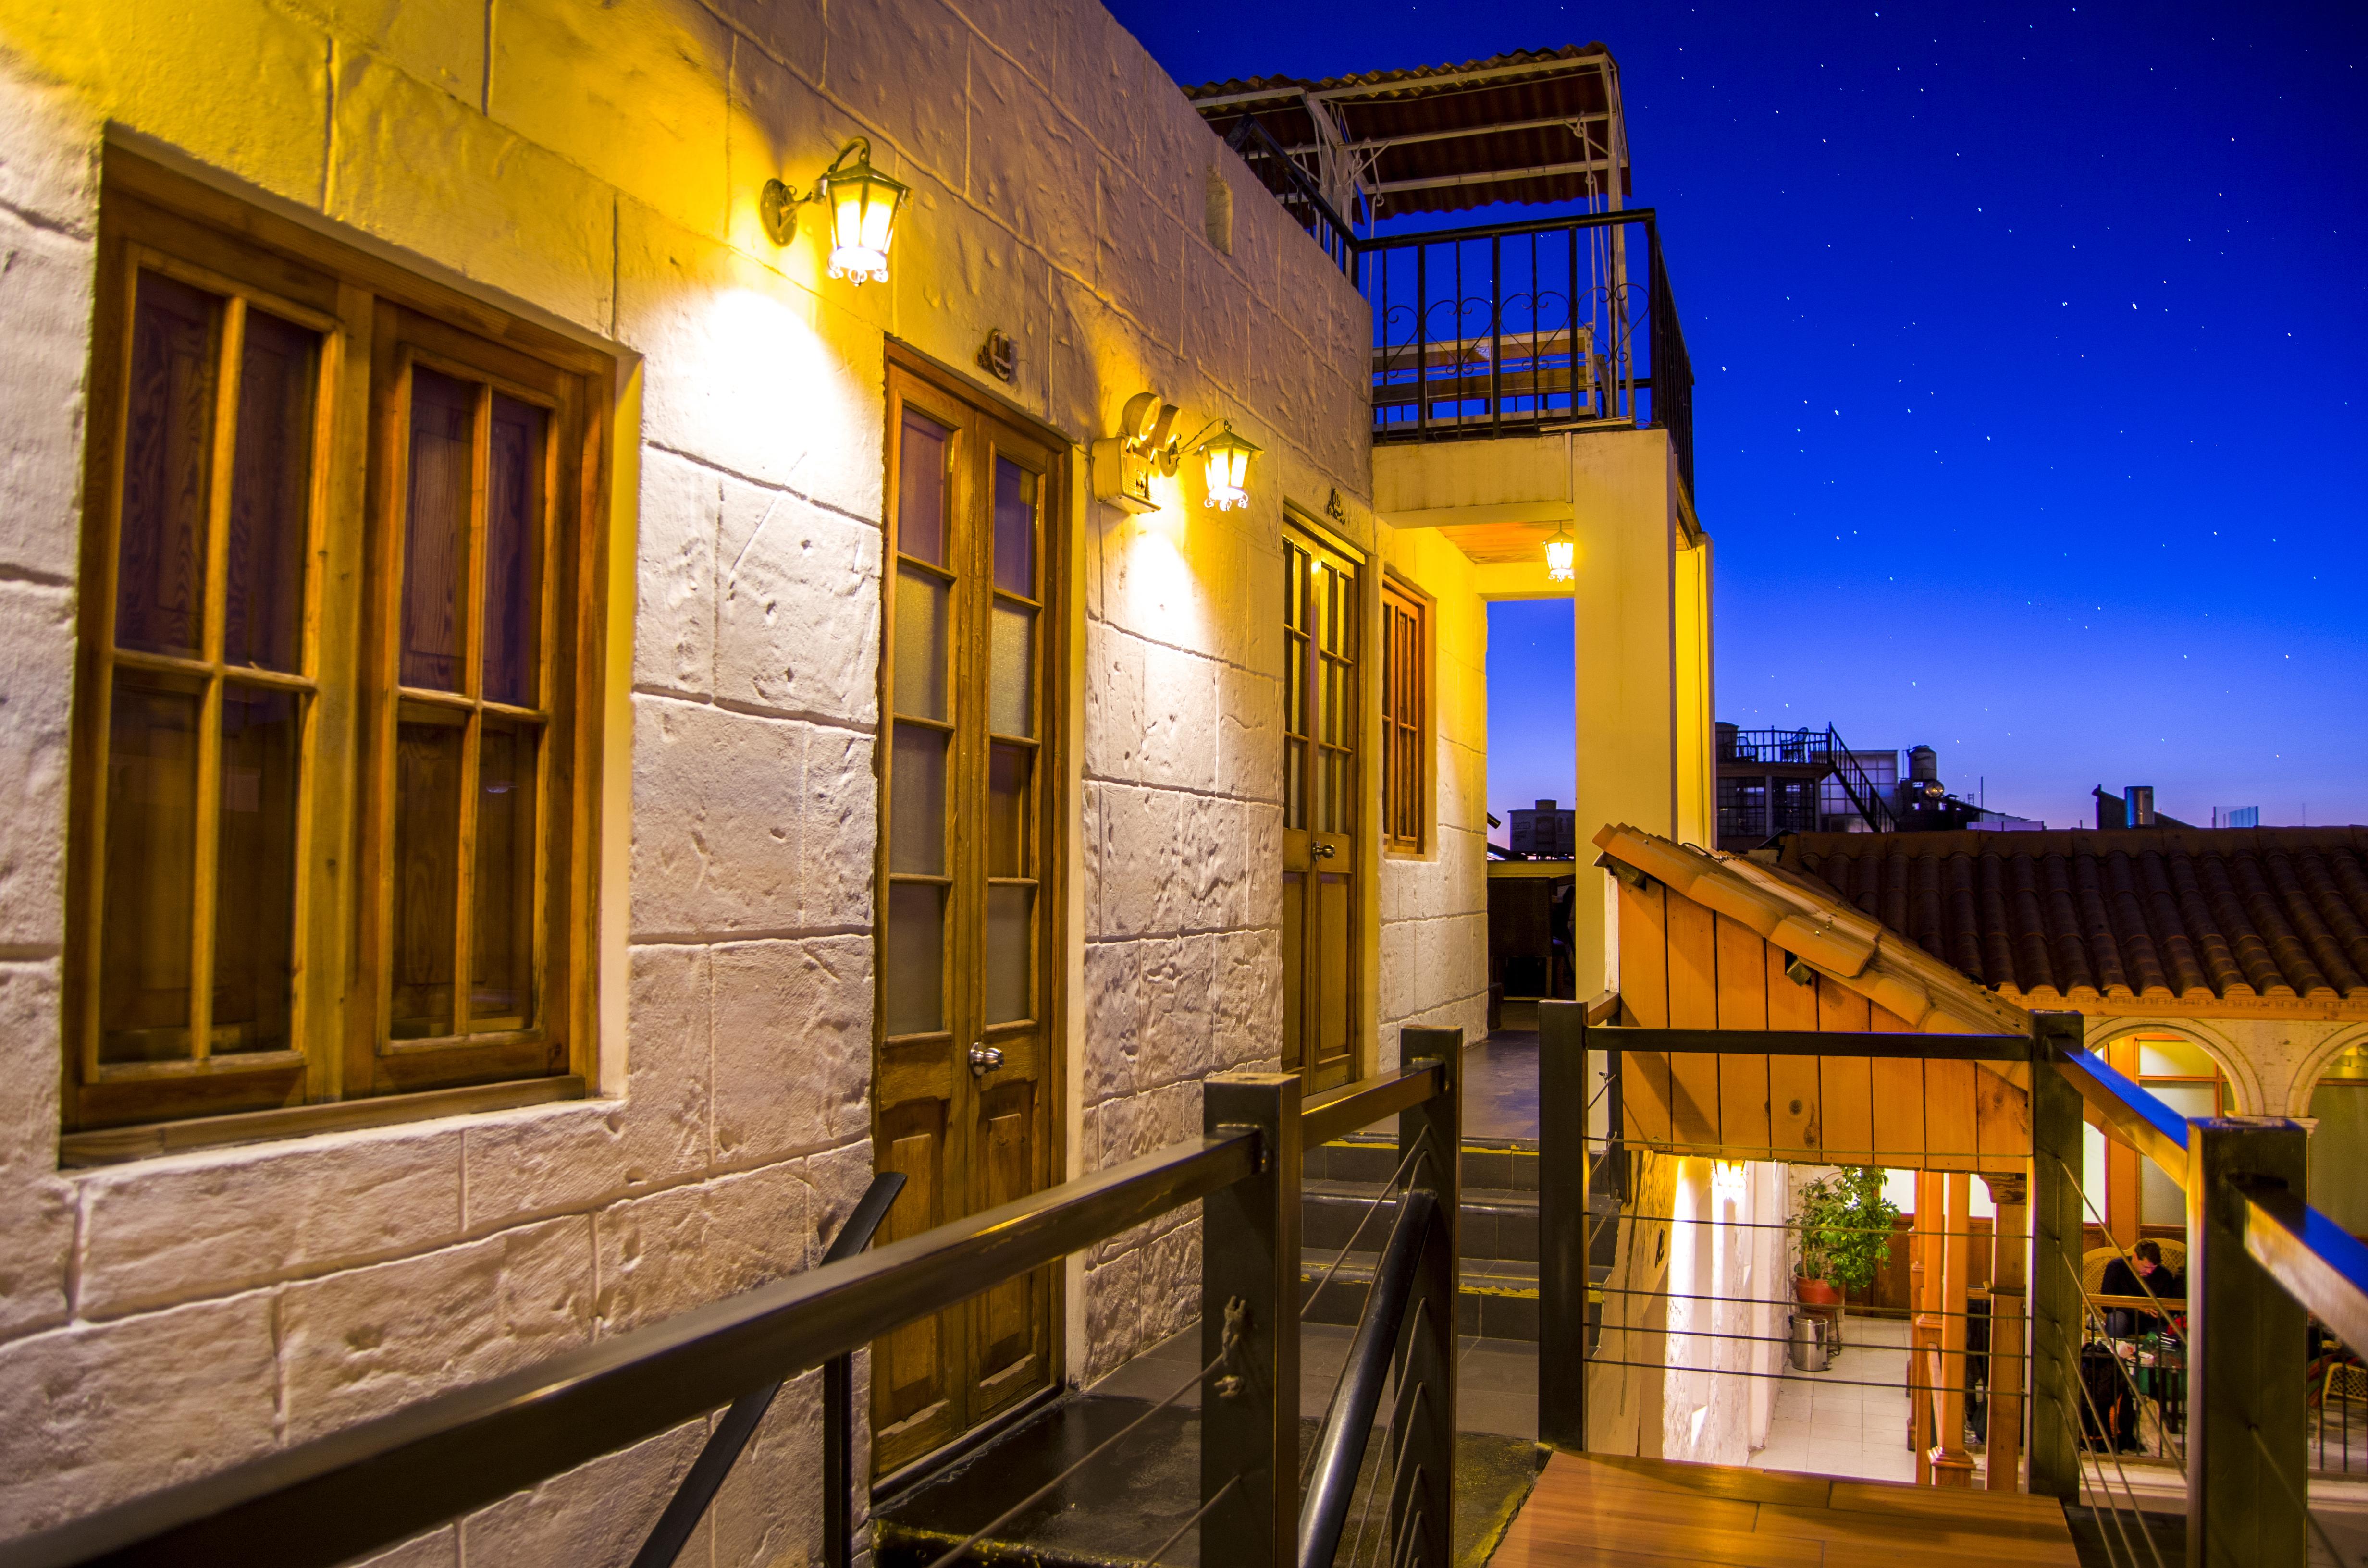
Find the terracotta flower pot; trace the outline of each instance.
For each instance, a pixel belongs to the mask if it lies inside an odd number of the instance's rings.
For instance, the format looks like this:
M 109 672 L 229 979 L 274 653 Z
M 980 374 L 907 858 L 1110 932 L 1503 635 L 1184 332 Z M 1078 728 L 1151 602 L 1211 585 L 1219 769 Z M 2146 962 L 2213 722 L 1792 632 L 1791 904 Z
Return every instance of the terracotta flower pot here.
M 1842 1301 L 1842 1293 L 1832 1280 L 1796 1276 L 1794 1279 L 1796 1301 L 1804 1305 L 1832 1308 L 1839 1306 Z

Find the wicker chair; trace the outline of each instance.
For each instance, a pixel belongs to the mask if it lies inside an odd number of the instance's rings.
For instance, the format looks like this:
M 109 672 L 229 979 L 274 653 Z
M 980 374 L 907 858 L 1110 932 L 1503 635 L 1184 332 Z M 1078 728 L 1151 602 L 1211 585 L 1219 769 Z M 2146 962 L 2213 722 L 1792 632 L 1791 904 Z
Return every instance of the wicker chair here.
M 2084 1292 L 2091 1297 L 2101 1293 L 2102 1276 L 2108 1265 L 2122 1255 L 2120 1249 L 2109 1245 L 2090 1250 L 2084 1254 L 2081 1268 L 2081 1280 Z M 2182 1240 L 2153 1237 L 2161 1250 L 2163 1266 L 2176 1272 L 2184 1272 L 2187 1258 L 2187 1244 Z

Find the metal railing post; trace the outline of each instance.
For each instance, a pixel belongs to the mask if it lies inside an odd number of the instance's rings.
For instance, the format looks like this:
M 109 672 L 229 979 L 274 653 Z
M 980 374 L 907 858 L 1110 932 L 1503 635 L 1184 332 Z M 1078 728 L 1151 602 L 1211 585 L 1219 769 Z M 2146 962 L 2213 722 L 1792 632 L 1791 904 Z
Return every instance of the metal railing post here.
M 2082 1049 L 2082 1021 L 2076 1012 L 2034 1012 L 2031 1061 L 2030 1108 L 2032 1143 L 2030 1218 L 2032 1255 L 2028 1300 L 2030 1308 L 2030 1486 L 2032 1493 L 2078 1502 L 2081 1462 L 2074 1434 L 2083 1429 L 2077 1359 L 2081 1337 L 2080 1263 L 2082 1253 L 2081 1201 L 2076 1176 L 2084 1155 L 2080 1092 L 2055 1067 L 2057 1056 Z
M 1212 1075 L 1204 1085 L 1204 1131 L 1214 1138 L 1254 1130 L 1260 1142 L 1258 1171 L 1203 1199 L 1201 1250 L 1201 1356 L 1204 1362 L 1225 1358 L 1211 1373 L 1201 1402 L 1201 1502 L 1205 1507 L 1228 1485 L 1237 1495 L 1210 1507 L 1200 1527 L 1200 1562 L 1232 1568 L 1288 1568 L 1293 1563 L 1299 1511 L 1299 1307 L 1302 1185 L 1301 1079 L 1296 1074 L 1242 1073 Z
M 1542 1444 L 1579 1452 L 1587 1447 L 1586 1378 L 1586 1318 L 1588 1275 L 1588 1043 L 1585 1003 L 1543 999 L 1537 1004 L 1539 1040 L 1539 1278 L 1538 1437 Z
M 2245 1204 L 2231 1177 L 2279 1183 L 2298 1199 L 2307 1198 L 2307 1136 L 2298 1124 L 2281 1119 L 2214 1119 L 2191 1121 L 2186 1215 L 2190 1244 L 2188 1282 L 2188 1563 L 2193 1568 L 2300 1568 L 2307 1557 L 2310 1527 L 2300 1506 L 2306 1485 L 2306 1312 L 2247 1250 Z
M 1463 1030 L 1409 1026 L 1400 1032 L 1400 1061 L 1407 1066 L 1428 1060 L 1440 1063 L 1439 1089 L 1399 1117 L 1399 1153 L 1402 1163 L 1422 1151 L 1409 1167 L 1408 1188 L 1428 1187 L 1437 1195 L 1437 1216 L 1425 1239 L 1409 1306 L 1407 1335 L 1397 1371 L 1392 1443 L 1397 1483 L 1391 1494 L 1390 1535 L 1409 1568 L 1448 1568 L 1452 1562 L 1457 1407 L 1455 1375 L 1459 1345 L 1461 1089 Z

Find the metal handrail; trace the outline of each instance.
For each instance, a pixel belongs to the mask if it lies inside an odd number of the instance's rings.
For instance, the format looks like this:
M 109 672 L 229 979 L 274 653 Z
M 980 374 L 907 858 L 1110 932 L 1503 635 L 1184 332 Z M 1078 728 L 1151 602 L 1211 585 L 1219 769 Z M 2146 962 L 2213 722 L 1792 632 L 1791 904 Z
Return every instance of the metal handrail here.
M 1297 1559 L 1301 1568 L 1331 1568 L 1357 1486 L 1384 1381 L 1402 1335 L 1428 1230 L 1438 1221 L 1437 1194 L 1423 1188 L 1410 1188 L 1405 1196 L 1368 1294 L 1367 1305 L 1349 1351 L 1344 1378 L 1319 1435 L 1313 1470 L 1300 1516 Z
M 2081 1094 L 2082 1101 L 2099 1119 L 2102 1131 L 2152 1160 L 2183 1191 L 2187 1185 L 2189 1141 L 2187 1122 L 2157 1097 L 2110 1065 L 2101 1055 L 2081 1051 L 2062 1052 L 2055 1059 L 2057 1071 Z
M 634 1559 L 631 1568 L 671 1568 L 783 1385 L 779 1379 L 737 1398 L 721 1419 Z M 844 1568 L 850 1531 L 852 1357 L 845 1352 L 825 1361 L 824 1481 L 825 1562 Z M 871 1245 L 879 1227 L 909 1179 L 903 1172 L 877 1174 L 822 1259 L 825 1266 L 856 1256 Z
M 705 1415 L 765 1383 L 795 1375 L 980 1292 L 1253 1176 L 1261 1166 L 1258 1134 L 1199 1137 L 895 1244 L 774 1282 L 484 1382 L 455 1389 L 356 1426 L 0 1546 L 4 1567 L 263 1564 L 329 1568 Z
M 1258 1131 L 1226 1127 L 867 1253 L 862 1252 L 905 1181 L 894 1173 L 877 1177 L 817 1267 L 481 1383 L 457 1388 L 337 1432 L 0 1545 L 0 1568 L 63 1568 L 63 1564 L 328 1565 L 348 1561 L 727 1405 L 728 1410 L 636 1562 L 670 1562 L 784 1381 L 818 1365 L 829 1366 L 885 1334 L 1269 1169 L 1276 1154 Z M 1306 1101 L 1302 1142 L 1308 1146 L 1425 1103 L 1449 1084 L 1444 1063 L 1424 1059 Z

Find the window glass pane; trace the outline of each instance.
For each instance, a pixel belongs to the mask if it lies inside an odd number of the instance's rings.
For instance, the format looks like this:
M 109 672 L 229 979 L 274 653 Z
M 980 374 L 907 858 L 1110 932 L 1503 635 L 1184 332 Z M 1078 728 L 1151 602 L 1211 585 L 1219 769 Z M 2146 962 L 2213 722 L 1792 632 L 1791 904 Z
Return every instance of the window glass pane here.
M 1029 854 L 1029 797 L 1035 755 L 1033 748 L 996 743 L 990 750 L 987 813 L 987 874 L 991 877 L 1022 877 L 1035 874 Z
M 2309 1110 L 2317 1122 L 2309 1136 L 2309 1202 L 2352 1235 L 2368 1234 L 2368 1088 L 2345 1084 L 2316 1089 Z
M 533 1020 L 535 853 L 539 727 L 487 719 L 481 733 L 471 926 L 474 960 L 470 1002 L 471 1032 L 527 1028 Z
M 1031 1006 L 1033 886 L 998 885 L 988 887 L 984 978 L 985 1020 L 989 1025 L 1032 1018 Z
M 211 465 L 223 299 L 145 270 L 139 275 L 132 326 L 123 467 L 115 641 L 122 648 L 195 654 L 199 646 Z
M 988 728 L 992 733 L 1027 737 L 1033 735 L 1033 631 L 1038 611 L 998 600 L 992 608 L 990 625 L 990 687 L 988 697 Z
M 907 568 L 899 570 L 895 605 L 894 712 L 936 719 L 946 719 L 946 666 L 949 589 L 944 583 L 924 573 Z
M 2184 1222 L 2185 1197 L 2181 1186 L 2149 1159 L 2141 1159 L 2141 1223 L 2180 1224 Z M 2180 1119 L 2207 1118 L 2217 1115 L 2217 1092 L 2215 1085 L 2146 1085 L 2147 1090 Z
M 441 1037 L 454 1032 L 454 983 L 461 765 L 463 731 L 458 723 L 420 722 L 398 723 L 395 750 L 395 812 L 392 870 L 393 957 L 391 1033 L 396 1039 Z
M 245 315 L 229 525 L 223 656 L 226 662 L 292 673 L 300 665 L 319 340 L 315 333 L 252 308 Z
M 942 733 L 908 724 L 897 724 L 894 729 L 892 773 L 890 871 L 939 876 L 945 873 L 946 736 Z
M 111 698 L 106 785 L 102 949 L 98 978 L 101 1020 L 100 1059 L 108 1062 L 188 1058 L 199 699 L 193 692 L 165 688 L 126 672 L 118 675 Z
M 420 368 L 412 376 L 407 512 L 403 592 L 401 679 L 404 685 L 444 690 L 462 689 L 470 520 L 473 484 L 473 413 L 477 388 Z
M 485 528 L 483 695 L 489 699 L 526 707 L 536 706 L 540 625 L 540 549 L 544 509 L 546 412 L 497 394 L 492 399 L 488 454 L 488 487 Z
M 211 1047 L 215 1053 L 288 1049 L 295 938 L 296 810 L 302 700 L 295 694 L 229 686 L 222 705 Z
M 2139 1071 L 2142 1078 L 2158 1075 L 2211 1078 L 2218 1077 L 2217 1066 L 2207 1053 L 2192 1042 L 2175 1038 L 2142 1039 L 2138 1043 Z
M 904 415 L 898 472 L 898 535 L 896 548 L 904 554 L 941 566 L 946 564 L 946 517 L 949 494 L 948 453 L 951 431 L 920 413 L 908 407 Z
M 883 988 L 885 994 L 885 1033 L 890 1036 L 937 1031 L 943 1027 L 944 890 L 934 883 L 894 883 L 890 889 L 883 947 Z
M 1306 746 L 1304 742 L 1295 738 L 1287 741 L 1285 761 L 1286 827 L 1304 828 L 1307 826 L 1304 787 L 1306 769 Z
M 996 466 L 995 500 L 995 583 L 997 589 L 1031 598 L 1038 597 L 1035 582 L 1037 476 L 1007 458 L 998 456 Z

